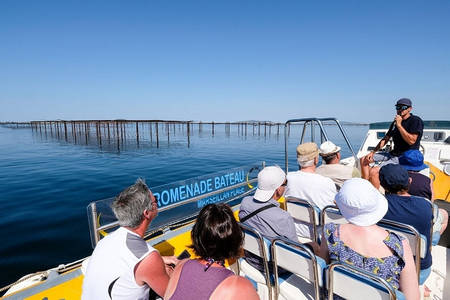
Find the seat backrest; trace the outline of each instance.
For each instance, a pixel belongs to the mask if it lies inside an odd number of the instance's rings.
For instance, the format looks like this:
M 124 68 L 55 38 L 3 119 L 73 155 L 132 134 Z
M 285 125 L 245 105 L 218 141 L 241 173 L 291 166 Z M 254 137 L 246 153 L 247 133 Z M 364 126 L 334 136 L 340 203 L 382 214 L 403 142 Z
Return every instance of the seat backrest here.
M 407 239 L 411 248 L 415 261 L 417 274 L 420 275 L 420 260 L 425 257 L 426 253 L 427 245 L 426 238 L 417 231 L 413 226 L 406 224 L 385 219 L 381 219 L 377 224 L 378 225 Z
M 244 240 L 243 249 L 253 254 L 258 256 L 262 259 L 264 268 L 264 275 L 266 283 L 269 289 L 270 294 L 272 284 L 271 286 L 270 274 L 269 270 L 268 263 L 270 259 L 270 242 L 266 239 L 264 239 L 260 233 L 253 228 L 239 222 L 239 224 L 244 234 Z
M 313 228 L 313 241 L 317 241 L 318 234 L 317 233 L 317 227 L 320 223 L 320 209 L 312 204 L 306 200 L 293 197 L 286 197 L 286 206 L 287 210 L 294 219 L 311 224 Z
M 401 299 L 402 294 L 395 291 L 393 287 L 385 280 L 373 274 L 359 268 L 338 262 L 334 262 L 328 267 L 327 274 L 327 281 L 328 299 L 333 300 L 333 294 L 340 296 L 346 299 L 360 299 L 383 300 L 396 299 L 399 294 Z
M 349 222 L 342 216 L 338 207 L 333 205 L 329 205 L 324 207 L 321 212 L 321 225 L 323 226 L 326 224 L 330 223 L 341 224 L 345 224 Z
M 323 286 L 323 272 L 326 267 L 325 261 L 321 257 L 316 257 L 310 249 L 302 244 L 282 238 L 279 238 L 272 241 L 271 252 L 272 250 L 273 267 L 275 278 L 275 290 L 278 296 L 279 292 L 279 288 L 278 271 L 280 267 L 306 280 L 314 286 L 315 299 L 320 299 L 320 290 Z

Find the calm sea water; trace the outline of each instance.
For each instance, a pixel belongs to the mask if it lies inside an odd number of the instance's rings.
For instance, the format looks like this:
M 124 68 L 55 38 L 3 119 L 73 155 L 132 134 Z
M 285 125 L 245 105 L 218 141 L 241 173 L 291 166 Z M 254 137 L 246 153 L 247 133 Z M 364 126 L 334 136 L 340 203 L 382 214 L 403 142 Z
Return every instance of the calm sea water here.
M 224 126 L 216 126 L 213 137 L 209 126 L 203 125 L 201 133 L 196 126 L 192 129 L 188 147 L 187 137 L 182 128 L 169 133 L 169 142 L 166 136 L 160 140 L 160 146 L 156 149 L 156 141 L 141 137 L 139 146 L 131 136 L 120 147 L 119 152 L 115 143 L 104 139 L 100 148 L 97 142 L 65 140 L 41 131 L 33 131 L 29 128 L 15 129 L 0 127 L 0 212 L 0 235 L 2 239 L 0 246 L 0 287 L 12 282 L 26 274 L 43 270 L 90 255 L 92 250 L 87 219 L 86 207 L 91 201 L 113 197 L 141 176 L 150 187 L 232 168 L 264 161 L 268 164 L 278 164 L 284 167 L 284 138 L 281 128 L 278 136 L 276 128 L 258 134 L 249 128 L 247 135 L 233 126 L 228 132 Z M 356 153 L 367 131 L 367 126 L 344 126 Z M 295 147 L 299 141 L 300 128 L 292 128 L 289 139 L 290 169 L 295 169 Z M 335 128 L 326 126 L 329 139 L 342 146 L 343 158 L 351 154 Z

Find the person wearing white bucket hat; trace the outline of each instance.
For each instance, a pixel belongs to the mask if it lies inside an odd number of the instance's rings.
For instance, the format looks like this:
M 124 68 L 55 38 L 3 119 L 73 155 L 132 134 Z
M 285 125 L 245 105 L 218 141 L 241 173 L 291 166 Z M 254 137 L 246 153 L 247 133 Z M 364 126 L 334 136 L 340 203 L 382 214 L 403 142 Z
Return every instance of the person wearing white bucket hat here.
M 283 196 L 286 184 L 286 176 L 284 171 L 278 166 L 268 166 L 258 173 L 258 184 L 254 196 L 247 196 L 242 200 L 239 213 L 239 218 L 241 222 L 255 229 L 264 236 L 269 238 L 282 237 L 298 242 L 293 218 L 288 212 L 280 208 L 277 200 Z M 262 261 L 257 257 L 246 253 L 246 261 L 258 270 L 263 271 Z
M 348 165 L 344 165 L 340 163 L 341 155 L 341 148 L 330 141 L 326 141 L 321 144 L 319 150 L 319 154 L 322 158 L 322 165 L 316 169 L 316 173 L 332 179 L 339 189 L 344 182 L 344 181 L 354 177 L 362 177 L 358 169 L 354 167 Z
M 388 203 L 385 197 L 375 189 L 369 181 L 358 178 L 353 178 L 346 181 L 335 197 L 335 201 L 341 213 L 349 223 L 340 225 L 332 223 L 325 224 L 323 230 L 323 237 L 320 247 L 320 254 L 327 262 L 334 261 L 340 261 L 361 268 L 382 278 L 389 282 L 395 289 L 399 289 L 404 294 L 406 299 L 419 299 L 419 290 L 417 277 L 411 249 L 407 240 L 376 225 L 384 216 L 388 209 Z

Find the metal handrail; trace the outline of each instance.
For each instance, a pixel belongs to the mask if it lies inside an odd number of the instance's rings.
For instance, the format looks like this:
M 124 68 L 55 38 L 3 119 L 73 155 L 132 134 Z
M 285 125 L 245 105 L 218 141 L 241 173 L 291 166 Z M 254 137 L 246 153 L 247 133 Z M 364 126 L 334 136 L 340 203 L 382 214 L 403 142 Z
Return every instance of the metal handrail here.
M 265 243 L 263 237 L 258 231 L 253 228 L 246 225 L 240 222 L 239 223 L 240 227 L 244 230 L 244 234 L 246 230 L 256 236 L 260 251 L 260 255 L 263 261 L 264 271 L 264 276 L 268 290 L 269 296 L 269 300 L 273 300 L 272 291 L 272 286 L 270 278 L 267 253 L 266 253 L 265 249 L 266 249 Z
M 303 127 L 302 135 L 299 143 L 303 143 L 305 133 L 307 124 L 311 122 L 311 141 L 315 142 L 314 141 L 314 124 L 316 123 L 319 125 L 321 133 L 321 139 L 325 138 L 326 142 L 329 140 L 326 132 L 323 126 L 323 121 L 331 121 L 335 122 L 341 133 L 355 160 L 355 164 L 358 164 L 358 160 L 356 155 L 347 137 L 347 135 L 344 129 L 336 118 L 308 118 L 292 119 L 285 122 L 284 134 L 285 138 L 285 171 L 288 172 L 288 127 L 292 123 L 297 123 L 304 122 Z
M 311 238 L 313 242 L 314 241 L 317 242 L 318 240 L 318 236 L 316 220 L 320 221 L 319 216 L 316 216 L 316 211 L 313 206 L 310 202 L 304 199 L 299 198 L 291 196 L 290 196 L 286 198 L 286 209 L 289 213 L 288 208 L 288 202 L 305 206 L 307 209 L 309 214 L 310 220 L 311 225 L 313 230 L 313 234 Z
M 385 288 L 386 288 L 392 300 L 396 300 L 397 298 L 396 294 L 393 287 L 384 279 L 362 269 L 358 268 L 339 262 L 334 262 L 329 266 L 328 271 L 328 280 L 327 284 L 328 290 L 328 300 L 333 300 L 334 277 L 332 276 L 333 270 L 337 267 L 344 269 L 352 273 L 355 273 L 368 278 L 380 284 Z
M 420 274 L 421 268 L 420 270 L 421 252 L 421 236 L 419 232 L 413 226 L 406 224 L 386 219 L 382 219 L 376 224 L 384 228 L 387 228 L 383 226 L 391 227 L 394 231 L 397 227 L 399 229 L 408 230 L 414 235 L 416 239 L 415 256 L 415 262 L 418 279 L 420 279 Z M 403 233 L 407 234 L 406 232 Z

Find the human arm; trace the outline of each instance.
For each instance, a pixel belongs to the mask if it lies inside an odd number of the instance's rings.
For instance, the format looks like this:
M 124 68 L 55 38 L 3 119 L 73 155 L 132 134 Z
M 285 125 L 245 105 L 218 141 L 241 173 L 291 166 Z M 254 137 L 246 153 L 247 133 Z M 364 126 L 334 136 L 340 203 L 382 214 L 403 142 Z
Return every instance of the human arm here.
M 399 286 L 400 285 L 399 289 L 405 296 L 406 300 L 416 300 L 420 299 L 420 295 L 417 275 L 416 271 L 415 264 L 410 246 L 406 239 L 402 241 L 403 247 L 403 258 L 405 262 L 405 266 L 400 274 Z
M 397 129 L 399 132 L 404 141 L 410 145 L 413 145 L 417 140 L 419 134 L 417 133 L 410 133 L 401 125 L 402 117 L 398 115 L 395 118 L 396 125 Z
M 151 288 L 160 296 L 164 295 L 169 280 L 169 276 L 166 271 L 164 262 L 158 251 L 153 251 L 148 255 L 141 261 L 137 264 L 134 271 L 136 283 L 139 285 L 147 284 Z
M 170 299 L 170 298 L 173 294 L 174 293 L 178 283 L 182 268 L 184 265 L 188 260 L 189 259 L 184 259 L 186 260 L 183 260 L 179 263 L 176 266 L 171 276 L 169 281 L 164 295 L 164 299 Z
M 220 283 L 210 296 L 209 300 L 232 300 L 236 299 L 251 300 L 259 300 L 259 297 L 254 287 L 251 282 L 247 279 L 240 276 L 234 275 L 227 278 Z

